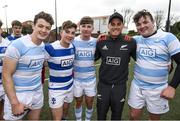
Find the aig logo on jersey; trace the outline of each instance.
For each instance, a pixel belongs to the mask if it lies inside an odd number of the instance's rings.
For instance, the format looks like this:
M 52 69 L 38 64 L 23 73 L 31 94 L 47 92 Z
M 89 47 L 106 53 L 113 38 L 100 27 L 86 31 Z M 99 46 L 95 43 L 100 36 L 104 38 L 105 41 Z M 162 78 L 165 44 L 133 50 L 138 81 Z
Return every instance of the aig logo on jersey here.
M 61 66 L 64 67 L 72 66 L 73 62 L 73 58 L 69 58 L 71 59 L 62 59 L 61 62 Z
M 44 59 L 33 59 L 30 61 L 29 68 L 37 68 L 43 65 L 44 61 Z
M 150 57 L 155 57 L 156 53 L 156 50 L 155 49 L 145 48 L 140 48 L 140 55 Z
M 77 56 L 80 57 L 92 57 L 92 51 L 84 50 L 78 50 L 77 52 Z
M 120 65 L 121 59 L 120 57 L 113 57 L 107 56 L 106 59 L 106 64 L 113 65 Z

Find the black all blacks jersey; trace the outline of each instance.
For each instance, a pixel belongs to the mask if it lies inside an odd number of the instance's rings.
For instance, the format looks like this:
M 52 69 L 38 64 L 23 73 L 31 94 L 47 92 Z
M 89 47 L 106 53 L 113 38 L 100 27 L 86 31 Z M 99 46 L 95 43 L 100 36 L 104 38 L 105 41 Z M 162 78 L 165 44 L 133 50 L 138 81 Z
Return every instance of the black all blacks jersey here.
M 131 55 L 135 60 L 136 52 L 136 43 L 133 39 L 129 41 L 124 40 L 124 36 L 120 35 L 115 39 L 110 38 L 112 37 L 107 37 L 107 39 L 106 40 L 97 42 L 95 56 L 95 60 L 97 60 L 101 58 L 101 64 L 99 70 L 99 82 L 100 82 L 111 85 L 116 85 L 124 83 L 128 80 L 128 66 L 130 61 Z

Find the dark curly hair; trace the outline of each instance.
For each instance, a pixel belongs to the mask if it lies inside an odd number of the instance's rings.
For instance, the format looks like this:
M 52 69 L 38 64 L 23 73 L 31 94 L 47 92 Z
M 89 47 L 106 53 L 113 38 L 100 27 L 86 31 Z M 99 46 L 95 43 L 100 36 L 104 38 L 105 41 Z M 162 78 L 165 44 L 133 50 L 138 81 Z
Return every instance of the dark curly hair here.
M 51 27 L 54 23 L 54 21 L 51 15 L 47 13 L 46 13 L 43 11 L 41 12 L 36 15 L 35 14 L 34 22 L 34 26 L 36 24 L 38 19 L 43 19 L 49 23 L 50 23 Z

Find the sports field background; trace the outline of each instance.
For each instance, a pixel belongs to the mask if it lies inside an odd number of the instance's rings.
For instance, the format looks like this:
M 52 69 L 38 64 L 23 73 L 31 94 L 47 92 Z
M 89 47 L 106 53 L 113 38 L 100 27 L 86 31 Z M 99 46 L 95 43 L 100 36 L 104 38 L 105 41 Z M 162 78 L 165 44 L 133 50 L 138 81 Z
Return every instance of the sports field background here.
M 175 99 L 171 100 L 170 101 L 170 111 L 164 115 L 163 115 L 161 119 L 164 120 L 180 120 L 180 88 L 179 86 L 176 90 L 176 94 Z M 47 80 L 44 85 L 44 93 L 45 101 L 44 106 L 42 110 L 40 119 L 43 120 L 52 120 L 51 114 L 50 110 L 48 106 L 48 93 Z M 133 67 L 134 63 L 132 60 L 129 66 L 129 79 L 127 83 L 128 86 L 127 91 L 127 95 L 126 97 L 128 96 L 130 83 L 133 77 Z M 129 118 L 128 114 L 129 110 L 129 108 L 127 104 L 127 98 L 126 98 L 126 102 L 125 104 L 123 113 L 122 118 L 124 120 L 128 120 Z M 75 120 L 74 111 L 74 102 L 73 102 L 69 111 L 68 118 L 70 120 Z M 95 97 L 94 104 L 94 110 L 92 118 L 92 120 L 96 120 L 97 119 L 96 112 L 96 99 Z M 143 120 L 147 120 L 148 118 L 147 112 L 145 108 L 143 115 L 141 119 Z M 99 66 L 96 67 L 96 73 L 98 78 L 98 72 Z M 107 119 L 110 119 L 110 113 L 108 113 Z M 48 70 L 46 73 L 46 78 L 48 78 Z M 173 72 L 170 76 L 170 80 L 172 77 Z M 98 65 L 99 65 L 99 62 L 95 63 Z M 83 118 L 84 116 L 85 115 L 83 111 Z M 84 121 L 84 118 L 83 119 Z

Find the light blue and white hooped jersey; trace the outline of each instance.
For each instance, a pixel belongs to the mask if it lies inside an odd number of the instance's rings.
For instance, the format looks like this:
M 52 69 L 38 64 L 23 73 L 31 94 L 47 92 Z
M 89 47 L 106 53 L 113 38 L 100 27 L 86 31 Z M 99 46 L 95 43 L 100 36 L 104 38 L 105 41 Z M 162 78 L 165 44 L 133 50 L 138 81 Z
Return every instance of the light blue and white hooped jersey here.
M 168 78 L 168 67 L 171 61 L 171 56 L 175 55 L 175 54 L 180 52 L 180 43 L 178 39 L 172 34 L 171 33 L 163 32 L 162 30 L 158 30 L 156 34 L 152 36 L 147 38 L 143 38 L 142 36 L 136 36 L 134 37 L 136 41 L 137 45 L 136 56 L 137 54 L 137 59 L 134 70 L 134 82 L 143 88 L 154 88 L 167 84 Z
M 67 48 L 65 48 L 60 45 L 60 41 L 59 40 L 49 44 L 48 43 L 45 47 L 46 53 L 46 58 L 48 61 L 49 70 L 50 74 L 49 83 L 49 89 L 52 90 L 71 90 L 73 86 L 73 65 L 75 54 L 75 49 L 73 45 L 71 43 L 70 46 Z
M 45 58 L 45 54 L 44 43 L 42 43 L 39 45 L 38 46 L 32 42 L 30 35 L 26 35 L 18 39 L 18 41 L 12 41 L 12 42 L 8 47 L 6 51 L 5 56 L 14 60 L 17 61 L 17 64 L 15 73 L 13 75 L 13 79 L 15 87 L 16 92 L 22 92 L 38 90 L 38 89 L 42 88 L 41 79 L 41 73 L 43 65 Z
M 2 84 L 2 68 L 4 55 L 7 47 L 10 43 L 10 41 L 2 38 L 0 45 L 0 87 Z
M 74 65 L 74 79 L 81 82 L 85 82 L 96 81 L 95 69 L 94 62 L 94 57 L 96 46 L 96 42 L 97 42 L 96 38 L 91 37 L 90 40 L 86 41 L 82 40 L 79 35 L 74 39 L 73 44 L 74 44 L 76 49 L 75 49 L 76 51 Z

